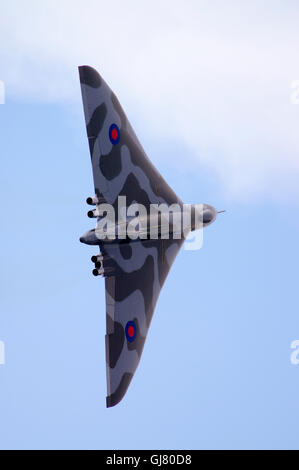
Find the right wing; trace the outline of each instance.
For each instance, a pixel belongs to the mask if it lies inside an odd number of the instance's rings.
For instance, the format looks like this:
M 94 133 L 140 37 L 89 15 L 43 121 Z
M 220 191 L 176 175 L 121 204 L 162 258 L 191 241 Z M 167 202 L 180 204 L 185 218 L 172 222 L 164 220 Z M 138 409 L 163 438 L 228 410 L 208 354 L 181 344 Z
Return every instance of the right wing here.
M 107 378 L 107 407 L 111 407 L 117 404 L 124 396 L 139 362 L 152 317 L 159 294 L 173 262 L 184 240 L 183 238 L 178 240 L 140 240 L 127 243 L 105 243 L 100 247 L 103 257 L 104 273 L 106 269 L 109 273 L 105 279 L 106 299 L 106 356 Z

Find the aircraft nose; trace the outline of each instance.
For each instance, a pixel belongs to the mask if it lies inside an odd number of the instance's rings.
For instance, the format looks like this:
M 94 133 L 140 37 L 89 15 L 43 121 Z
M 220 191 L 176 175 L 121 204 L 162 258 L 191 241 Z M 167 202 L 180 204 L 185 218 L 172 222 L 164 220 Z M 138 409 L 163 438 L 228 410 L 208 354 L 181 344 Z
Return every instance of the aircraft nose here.
M 217 216 L 217 212 L 215 208 L 209 205 L 205 204 L 204 203 L 203 212 L 203 224 L 206 225 L 211 224 L 215 220 Z

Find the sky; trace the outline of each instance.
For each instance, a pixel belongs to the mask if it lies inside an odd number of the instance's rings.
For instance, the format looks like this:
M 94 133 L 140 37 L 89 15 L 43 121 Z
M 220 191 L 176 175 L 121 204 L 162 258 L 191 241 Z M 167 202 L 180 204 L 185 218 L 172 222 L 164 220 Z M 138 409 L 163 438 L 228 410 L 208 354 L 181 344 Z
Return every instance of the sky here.
M 0 25 L 0 78 L 5 94 L 0 114 L 2 172 L 0 188 L 1 226 L 1 264 L 0 339 L 5 345 L 5 364 L 0 365 L 0 449 L 52 449 L 184 449 L 299 448 L 297 425 L 299 418 L 299 365 L 291 362 L 291 343 L 299 338 L 298 296 L 299 122 L 298 2 L 290 0 L 241 2 L 233 1 L 142 2 L 60 1 L 1 1 Z M 225 211 L 205 232 L 201 251 L 181 250 L 161 292 L 140 363 L 125 398 L 114 408 L 106 409 L 105 332 L 104 280 L 92 277 L 90 258 L 96 249 L 79 244 L 79 237 L 94 225 L 86 216 L 85 198 L 94 193 L 77 67 L 84 64 L 96 67 L 118 97 L 150 159 L 185 203 L 207 203 Z

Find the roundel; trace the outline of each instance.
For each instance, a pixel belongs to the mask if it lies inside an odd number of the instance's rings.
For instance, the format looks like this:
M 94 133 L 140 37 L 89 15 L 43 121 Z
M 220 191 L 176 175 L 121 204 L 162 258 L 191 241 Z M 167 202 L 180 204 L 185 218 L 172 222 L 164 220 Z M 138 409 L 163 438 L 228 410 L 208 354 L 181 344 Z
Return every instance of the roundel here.
M 137 332 L 135 323 L 132 321 L 128 321 L 130 322 L 127 322 L 125 330 L 127 340 L 130 342 L 133 342 L 136 336 L 136 332 Z
M 116 124 L 112 124 L 109 129 L 109 138 L 112 144 L 115 145 L 119 142 L 120 138 L 120 131 L 117 125 Z

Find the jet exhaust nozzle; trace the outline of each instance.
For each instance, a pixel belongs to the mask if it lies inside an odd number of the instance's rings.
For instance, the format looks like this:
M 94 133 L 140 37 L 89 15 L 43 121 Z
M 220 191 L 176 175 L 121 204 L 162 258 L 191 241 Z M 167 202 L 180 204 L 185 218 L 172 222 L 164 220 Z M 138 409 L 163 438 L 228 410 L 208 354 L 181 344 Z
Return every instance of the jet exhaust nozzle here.
M 87 216 L 90 218 L 96 218 L 98 217 L 98 213 L 97 209 L 92 210 L 88 211 Z
M 87 197 L 86 202 L 89 205 L 97 205 L 103 203 L 107 202 L 106 201 L 104 197 L 99 197 L 95 195 L 96 196 L 93 196 Z

